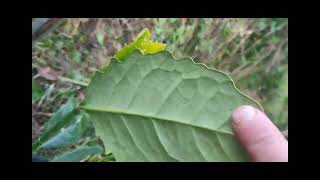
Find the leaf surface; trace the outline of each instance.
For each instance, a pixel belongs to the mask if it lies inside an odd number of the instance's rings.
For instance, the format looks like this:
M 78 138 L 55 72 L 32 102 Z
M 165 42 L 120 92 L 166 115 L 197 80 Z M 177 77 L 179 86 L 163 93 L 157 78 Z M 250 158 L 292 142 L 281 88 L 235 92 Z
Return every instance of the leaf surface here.
M 111 150 L 117 161 L 245 161 L 249 160 L 232 133 L 230 116 L 233 110 L 240 105 L 249 104 L 261 109 L 259 104 L 239 91 L 229 76 L 219 71 L 207 68 L 204 64 L 197 64 L 190 58 L 175 60 L 170 52 L 163 51 L 150 55 L 143 55 L 139 50 L 135 50 L 121 62 L 114 58 L 105 73 L 97 72 L 87 90 L 85 103 L 81 106 L 90 114 L 97 133 L 102 139 L 106 148 Z

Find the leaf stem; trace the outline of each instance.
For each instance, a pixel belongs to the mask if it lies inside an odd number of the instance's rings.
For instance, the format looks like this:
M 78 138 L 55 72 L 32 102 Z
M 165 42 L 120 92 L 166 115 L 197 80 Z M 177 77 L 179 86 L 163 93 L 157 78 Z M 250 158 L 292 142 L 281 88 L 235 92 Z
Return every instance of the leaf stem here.
M 59 80 L 66 82 L 72 83 L 78 85 L 87 87 L 89 84 L 89 83 L 81 81 L 68 78 L 64 77 L 59 77 Z

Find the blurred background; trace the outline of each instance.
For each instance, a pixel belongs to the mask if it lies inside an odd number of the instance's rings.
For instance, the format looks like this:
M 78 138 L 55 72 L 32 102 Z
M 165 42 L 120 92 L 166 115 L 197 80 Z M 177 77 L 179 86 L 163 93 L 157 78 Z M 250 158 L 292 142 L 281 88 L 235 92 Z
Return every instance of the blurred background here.
M 54 29 L 32 45 L 32 144 L 44 133 L 47 138 L 45 146 L 42 142 L 32 149 L 34 153 L 40 154 L 48 158 L 70 158 L 70 154 L 74 153 L 76 158 L 83 161 L 112 161 L 112 154 L 100 153 L 99 148 L 91 151 L 91 157 L 85 156 L 76 148 L 93 147 L 90 145 L 101 145 L 99 139 L 94 136 L 94 131 L 89 121 L 84 121 L 80 128 L 70 128 L 71 120 L 63 125 L 59 122 L 53 123 L 52 127 L 57 126 L 55 133 L 48 132 L 50 128 L 43 125 L 49 120 L 57 119 L 57 111 L 60 117 L 64 116 L 70 103 L 79 104 L 85 97 L 84 90 L 96 69 L 108 63 L 113 56 L 125 43 L 129 43 L 143 28 L 148 28 L 152 33 L 152 40 L 167 43 L 167 49 L 173 52 L 175 58 L 181 58 L 187 56 L 193 57 L 195 61 L 204 63 L 208 66 L 221 70 L 231 75 L 239 89 L 261 103 L 266 113 L 281 130 L 288 129 L 288 19 L 278 18 L 245 19 L 231 18 L 219 18 L 215 19 L 207 18 L 126 18 L 100 19 L 75 18 L 71 19 L 63 19 Z M 69 134 L 61 135 L 61 128 L 70 130 Z M 68 141 L 60 137 L 72 139 L 70 143 L 60 143 Z M 78 133 L 77 137 L 70 138 L 74 132 Z M 38 18 L 33 18 L 33 28 L 37 26 L 34 22 Z M 86 115 L 76 112 L 81 114 L 82 119 L 86 119 Z M 65 152 L 69 152 L 69 156 L 65 156 Z

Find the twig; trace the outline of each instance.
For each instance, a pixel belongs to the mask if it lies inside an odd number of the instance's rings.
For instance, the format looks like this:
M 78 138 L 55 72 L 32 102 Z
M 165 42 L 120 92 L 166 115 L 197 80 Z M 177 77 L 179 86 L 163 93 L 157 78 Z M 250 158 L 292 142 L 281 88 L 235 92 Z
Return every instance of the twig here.
M 36 75 L 32 77 L 32 79 L 36 79 L 41 75 L 39 73 L 37 74 Z
M 66 82 L 72 83 L 77 85 L 84 86 L 85 86 L 85 87 L 89 85 L 89 83 L 81 81 L 76 80 L 63 77 L 59 77 L 59 80 Z
M 51 117 L 52 115 L 52 113 L 42 112 L 36 112 L 31 115 L 33 116 L 44 116 Z
M 280 45 L 279 44 L 278 49 L 275 53 L 273 57 L 269 63 L 267 65 L 265 72 L 268 73 L 269 73 L 270 69 L 274 66 L 275 63 L 281 59 L 282 58 L 278 57 L 282 55 L 281 51 L 282 53 L 282 50 L 283 46 L 288 42 L 286 41 L 284 42 Z

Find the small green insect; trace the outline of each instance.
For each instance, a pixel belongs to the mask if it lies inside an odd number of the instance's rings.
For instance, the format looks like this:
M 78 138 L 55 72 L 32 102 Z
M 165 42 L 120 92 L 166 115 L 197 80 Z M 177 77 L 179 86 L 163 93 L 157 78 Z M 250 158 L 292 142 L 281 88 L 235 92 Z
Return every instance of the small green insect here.
M 151 35 L 150 31 L 146 28 L 142 30 L 132 42 L 126 45 L 116 53 L 115 58 L 120 61 L 122 61 L 130 54 L 136 49 L 139 49 L 144 55 L 147 54 L 154 54 L 158 52 L 162 51 L 166 48 L 166 44 L 159 43 L 157 42 L 153 42 L 150 40 L 151 36 Z

